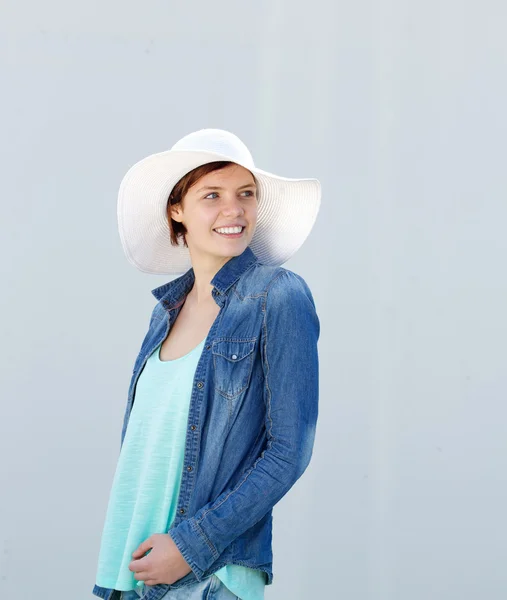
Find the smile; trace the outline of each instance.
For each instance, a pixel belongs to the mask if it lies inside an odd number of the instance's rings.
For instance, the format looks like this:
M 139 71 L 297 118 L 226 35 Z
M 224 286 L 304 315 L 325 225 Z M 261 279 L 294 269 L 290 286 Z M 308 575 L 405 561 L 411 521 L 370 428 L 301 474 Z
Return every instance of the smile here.
M 241 236 L 245 228 L 246 227 L 240 226 L 233 227 L 223 227 L 214 229 L 215 232 L 224 237 L 232 238 Z

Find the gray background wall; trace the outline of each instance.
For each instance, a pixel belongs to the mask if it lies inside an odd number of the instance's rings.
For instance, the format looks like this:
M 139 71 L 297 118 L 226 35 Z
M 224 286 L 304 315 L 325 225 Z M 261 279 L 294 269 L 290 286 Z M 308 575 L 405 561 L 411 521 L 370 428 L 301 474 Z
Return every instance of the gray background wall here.
M 169 148 L 180 136 L 204 126 L 232 129 L 248 144 L 259 167 L 288 176 L 317 176 L 323 183 L 323 205 L 316 227 L 304 247 L 286 266 L 303 275 L 314 292 L 322 323 L 320 420 L 312 465 L 274 511 L 274 584 L 265 590 L 268 599 L 345 598 L 352 600 L 501 600 L 507 596 L 505 504 L 507 500 L 506 370 L 506 218 L 507 49 L 505 4 L 494 0 L 311 2 L 143 2 L 18 2 L 3 0 L 0 11 L 1 245 L 0 596 L 7 598 L 91 599 L 102 525 L 117 457 L 129 376 L 154 302 L 150 290 L 168 279 L 138 272 L 124 259 L 116 228 L 116 193 L 126 168 L 146 155 Z

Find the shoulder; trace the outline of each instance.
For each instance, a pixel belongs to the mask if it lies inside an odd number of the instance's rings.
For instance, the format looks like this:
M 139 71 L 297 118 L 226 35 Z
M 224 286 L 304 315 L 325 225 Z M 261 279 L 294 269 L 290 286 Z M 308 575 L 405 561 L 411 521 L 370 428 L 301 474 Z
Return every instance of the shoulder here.
M 243 296 L 265 296 L 268 300 L 269 304 L 300 299 L 305 299 L 314 305 L 313 296 L 307 283 L 302 276 L 284 267 L 263 265 L 262 263 L 257 263 L 243 275 L 238 283 L 237 289 L 239 294 Z

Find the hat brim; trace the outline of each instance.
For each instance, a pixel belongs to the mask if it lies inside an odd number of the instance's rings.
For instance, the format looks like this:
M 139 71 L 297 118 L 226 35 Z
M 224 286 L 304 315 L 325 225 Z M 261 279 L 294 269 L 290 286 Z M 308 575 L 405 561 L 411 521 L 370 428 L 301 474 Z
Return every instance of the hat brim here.
M 166 208 L 169 195 L 175 184 L 186 174 L 198 166 L 216 161 L 231 161 L 230 157 L 216 153 L 198 151 L 171 150 L 150 155 L 135 164 L 128 170 L 120 185 L 117 208 L 118 227 L 122 246 L 129 262 L 143 273 L 178 275 L 187 271 L 191 266 L 190 256 L 188 248 L 171 244 Z M 282 177 L 251 166 L 241 164 L 253 173 L 257 180 L 258 214 L 256 229 L 250 244 L 251 249 L 263 264 L 279 266 L 286 262 L 301 246 L 308 236 L 315 222 L 321 203 L 321 185 L 317 179 L 298 179 Z

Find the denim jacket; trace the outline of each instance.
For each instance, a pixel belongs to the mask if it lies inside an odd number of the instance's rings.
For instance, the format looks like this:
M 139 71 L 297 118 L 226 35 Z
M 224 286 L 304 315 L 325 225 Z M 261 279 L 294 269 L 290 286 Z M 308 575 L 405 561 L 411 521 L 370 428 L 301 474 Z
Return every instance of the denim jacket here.
M 183 469 L 176 516 L 168 532 L 192 571 L 172 584 L 158 584 L 148 589 L 144 600 L 158 600 L 168 591 L 206 578 L 227 564 L 237 564 L 265 571 L 267 585 L 272 584 L 272 509 L 302 475 L 311 460 L 318 413 L 318 342 L 320 326 L 311 292 L 302 277 L 285 268 L 265 266 L 248 247 L 242 254 L 229 260 L 214 276 L 212 295 L 221 310 L 210 329 L 196 369 L 190 402 Z M 134 399 L 136 383 L 151 353 L 165 339 L 195 279 L 191 269 L 180 277 L 152 290 L 157 302 L 133 369 L 121 437 L 122 446 Z M 107 600 L 119 597 L 119 592 L 95 585 L 92 593 Z

